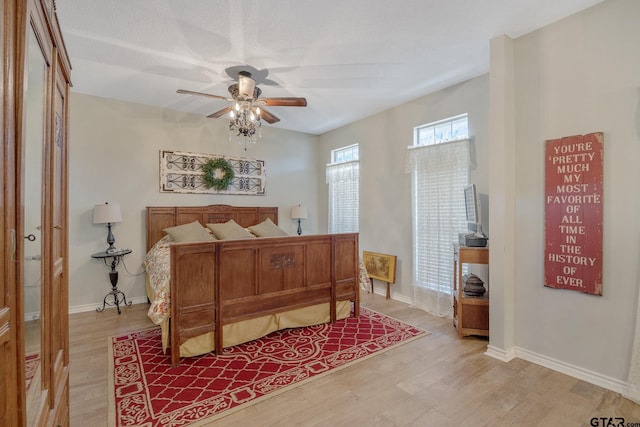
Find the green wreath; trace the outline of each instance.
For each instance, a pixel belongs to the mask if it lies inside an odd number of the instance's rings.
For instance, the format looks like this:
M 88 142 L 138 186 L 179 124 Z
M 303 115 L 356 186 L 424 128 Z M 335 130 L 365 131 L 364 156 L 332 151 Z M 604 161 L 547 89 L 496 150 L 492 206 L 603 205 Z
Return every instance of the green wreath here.
M 226 190 L 234 177 L 234 172 L 230 163 L 225 158 L 218 158 L 214 159 L 210 159 L 201 166 L 204 173 L 204 177 L 203 179 L 204 183 L 207 188 L 214 188 L 217 190 Z M 216 171 L 221 170 L 222 174 L 221 178 L 216 178 Z

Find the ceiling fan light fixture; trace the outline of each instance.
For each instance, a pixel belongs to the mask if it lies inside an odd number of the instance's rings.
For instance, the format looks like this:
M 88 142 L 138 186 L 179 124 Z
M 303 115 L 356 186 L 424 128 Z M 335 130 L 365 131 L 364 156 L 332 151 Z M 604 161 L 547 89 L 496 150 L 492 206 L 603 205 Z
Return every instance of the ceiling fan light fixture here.
M 236 104 L 236 112 L 230 110 L 229 133 L 229 140 L 231 141 L 234 135 L 240 137 L 244 137 L 245 149 L 246 151 L 246 142 L 256 143 L 258 138 L 261 138 L 261 119 L 259 114 L 255 115 L 251 108 L 253 104 L 249 101 L 241 101 Z M 242 143 L 242 139 L 237 142 Z
M 239 70 L 236 75 L 229 75 L 237 79 L 237 83 L 232 84 L 227 88 L 231 97 L 210 94 L 188 90 L 178 89 L 177 93 L 202 96 L 219 100 L 231 101 L 235 103 L 206 116 L 210 118 L 221 118 L 229 113 L 229 141 L 233 139 L 234 134 L 239 137 L 245 137 L 238 139 L 239 144 L 244 139 L 246 148 L 246 142 L 257 143 L 256 139 L 261 137 L 262 118 L 271 125 L 281 120 L 267 109 L 263 110 L 259 106 L 294 107 L 307 107 L 307 100 L 303 98 L 288 97 L 266 98 L 261 98 L 262 90 L 256 86 L 256 81 L 252 76 L 251 72 L 244 70 Z M 265 71 L 261 78 L 267 77 Z M 233 68 L 227 69 L 227 74 Z

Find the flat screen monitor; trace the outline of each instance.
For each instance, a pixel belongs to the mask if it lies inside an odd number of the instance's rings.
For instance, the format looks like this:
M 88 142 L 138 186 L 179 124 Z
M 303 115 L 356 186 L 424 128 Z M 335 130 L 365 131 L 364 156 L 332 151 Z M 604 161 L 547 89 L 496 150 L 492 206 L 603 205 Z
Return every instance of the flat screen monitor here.
M 464 195 L 466 214 L 466 219 L 468 226 L 468 230 L 476 232 L 481 233 L 481 229 L 479 217 L 477 197 L 475 184 L 471 184 L 464 188 Z

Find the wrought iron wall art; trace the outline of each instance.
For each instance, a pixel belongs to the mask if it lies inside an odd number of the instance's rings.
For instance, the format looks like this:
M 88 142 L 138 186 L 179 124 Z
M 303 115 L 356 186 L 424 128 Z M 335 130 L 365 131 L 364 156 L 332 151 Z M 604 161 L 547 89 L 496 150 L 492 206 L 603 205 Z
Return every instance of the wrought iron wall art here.
M 266 187 L 266 174 L 264 161 L 240 157 L 217 156 L 208 154 L 160 150 L 160 192 L 177 193 L 222 194 L 264 195 Z M 233 178 L 226 189 L 220 190 L 213 188 L 208 188 L 205 181 L 205 174 L 202 167 L 211 159 L 220 158 L 224 158 L 233 169 Z

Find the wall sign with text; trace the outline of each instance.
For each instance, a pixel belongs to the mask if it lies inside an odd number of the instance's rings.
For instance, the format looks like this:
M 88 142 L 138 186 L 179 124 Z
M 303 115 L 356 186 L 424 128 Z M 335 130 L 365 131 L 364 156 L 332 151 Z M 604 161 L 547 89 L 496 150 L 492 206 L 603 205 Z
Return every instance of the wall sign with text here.
M 546 141 L 545 156 L 545 286 L 555 288 L 568 289 L 596 295 L 602 295 L 603 217 L 603 132 L 565 137 Z

